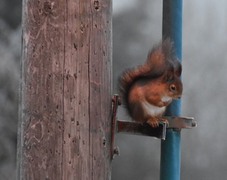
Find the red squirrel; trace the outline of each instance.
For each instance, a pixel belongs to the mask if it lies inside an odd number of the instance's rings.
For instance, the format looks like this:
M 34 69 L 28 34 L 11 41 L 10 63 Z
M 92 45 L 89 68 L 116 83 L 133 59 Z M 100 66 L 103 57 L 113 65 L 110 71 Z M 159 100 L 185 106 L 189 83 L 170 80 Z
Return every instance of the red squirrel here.
M 168 123 L 168 121 L 162 117 L 165 111 L 167 106 L 171 103 L 173 99 L 177 99 L 181 97 L 183 88 L 182 82 L 180 77 L 182 71 L 182 67 L 180 63 L 174 53 L 173 44 L 170 39 L 166 39 L 151 50 L 148 55 L 147 60 L 144 64 L 132 69 L 126 70 L 120 77 L 119 81 L 119 85 L 120 93 L 126 106 L 126 108 L 129 114 L 135 121 L 144 122 L 148 123 L 150 126 L 155 127 L 159 126 L 159 122 L 162 121 Z

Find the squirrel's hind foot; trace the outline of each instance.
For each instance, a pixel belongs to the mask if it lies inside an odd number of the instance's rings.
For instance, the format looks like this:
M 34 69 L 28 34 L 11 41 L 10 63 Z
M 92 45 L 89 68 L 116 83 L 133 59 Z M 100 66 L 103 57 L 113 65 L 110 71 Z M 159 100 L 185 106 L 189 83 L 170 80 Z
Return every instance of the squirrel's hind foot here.
M 155 117 L 151 117 L 145 122 L 147 123 L 153 128 L 157 128 L 158 127 L 160 122 L 166 123 L 168 126 L 169 123 L 167 119 L 160 117 L 161 118 Z

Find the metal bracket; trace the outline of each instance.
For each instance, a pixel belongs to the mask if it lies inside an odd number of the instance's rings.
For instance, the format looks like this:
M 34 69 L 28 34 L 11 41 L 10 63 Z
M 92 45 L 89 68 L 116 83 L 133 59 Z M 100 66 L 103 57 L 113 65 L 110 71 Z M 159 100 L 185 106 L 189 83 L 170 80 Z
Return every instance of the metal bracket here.
M 155 137 L 159 139 L 165 140 L 166 134 L 166 130 L 167 124 L 165 123 L 160 123 L 158 128 L 152 128 L 149 124 L 145 123 L 141 123 L 129 121 L 125 121 L 119 120 L 117 122 L 117 132 L 120 133 L 127 133 L 131 134 L 136 135 L 150 136 Z
M 193 128 L 197 126 L 197 122 L 195 121 L 193 117 L 173 117 L 165 116 L 164 118 L 168 120 L 169 123 L 167 128 L 172 129 L 189 129 Z
M 116 117 L 118 105 L 121 105 L 121 102 L 119 97 L 116 93 L 112 98 L 112 120 L 111 125 L 112 123 L 111 134 L 111 146 L 110 144 L 111 148 L 110 146 L 111 152 L 110 151 L 111 157 L 111 159 L 113 159 L 115 155 L 119 155 L 119 148 L 116 146 L 115 148 L 115 140 L 116 124 Z
M 164 123 L 160 123 L 158 128 L 153 128 L 149 125 L 146 123 L 142 123 L 130 121 L 118 120 L 117 119 L 116 114 L 117 116 L 117 111 L 118 105 L 121 105 L 121 101 L 118 95 L 116 94 L 115 94 L 112 99 L 112 121 L 111 142 L 111 155 L 112 159 L 113 159 L 115 155 L 119 155 L 119 148 L 114 146 L 115 140 L 115 134 L 116 132 L 121 133 L 127 133 L 135 135 L 139 135 L 150 136 L 165 140 L 166 136 L 166 130 L 167 128 L 181 130 L 182 128 L 186 128 L 189 129 L 197 126 L 196 121 L 191 117 L 168 117 L 170 116 L 163 117 L 168 120 L 168 124 Z

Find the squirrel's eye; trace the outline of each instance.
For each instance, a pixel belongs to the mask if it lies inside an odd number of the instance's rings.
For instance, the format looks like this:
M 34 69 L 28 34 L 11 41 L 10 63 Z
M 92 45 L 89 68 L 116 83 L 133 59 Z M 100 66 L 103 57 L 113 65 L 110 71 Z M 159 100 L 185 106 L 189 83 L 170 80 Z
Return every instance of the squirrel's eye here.
M 175 92 L 176 90 L 176 86 L 173 84 L 171 84 L 170 87 L 170 91 Z

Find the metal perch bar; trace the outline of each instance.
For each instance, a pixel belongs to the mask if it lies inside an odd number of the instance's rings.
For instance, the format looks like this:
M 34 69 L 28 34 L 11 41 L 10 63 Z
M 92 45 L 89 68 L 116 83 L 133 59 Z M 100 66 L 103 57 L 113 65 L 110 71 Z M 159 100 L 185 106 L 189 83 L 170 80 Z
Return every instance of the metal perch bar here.
M 131 121 L 121 120 L 117 120 L 116 123 L 116 127 L 117 125 L 116 131 L 119 133 L 126 133 L 138 135 L 153 136 L 164 140 L 166 135 L 166 128 L 171 129 L 184 129 L 182 128 L 190 129 L 197 126 L 196 122 L 193 117 L 164 117 L 168 120 L 169 124 L 164 123 L 160 123 L 159 127 L 155 128 L 153 128 L 149 125 L 146 123 L 142 123 Z
M 115 133 L 125 133 L 135 135 L 151 136 L 154 137 L 164 140 L 166 139 L 167 129 L 176 129 L 180 130 L 184 128 L 189 129 L 190 129 L 197 126 L 197 124 L 193 117 L 177 117 L 165 116 L 164 118 L 168 120 L 168 124 L 166 123 L 160 122 L 159 127 L 155 128 L 151 127 L 149 124 L 132 121 L 121 120 L 117 120 L 117 116 L 116 118 L 118 106 L 121 105 L 121 101 L 119 95 L 115 94 L 112 99 L 112 123 L 111 144 L 111 156 L 113 160 L 114 155 L 118 155 L 119 153 L 119 149 L 115 145 Z
M 157 138 L 162 139 L 164 140 L 166 136 L 166 123 L 160 123 L 159 127 L 156 128 L 152 128 L 149 124 L 145 123 L 141 123 L 129 121 L 122 121 L 118 120 L 116 124 L 117 124 L 117 128 L 116 128 L 118 133 L 127 133 L 137 135 L 152 136 Z

